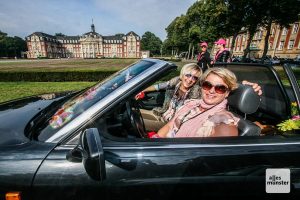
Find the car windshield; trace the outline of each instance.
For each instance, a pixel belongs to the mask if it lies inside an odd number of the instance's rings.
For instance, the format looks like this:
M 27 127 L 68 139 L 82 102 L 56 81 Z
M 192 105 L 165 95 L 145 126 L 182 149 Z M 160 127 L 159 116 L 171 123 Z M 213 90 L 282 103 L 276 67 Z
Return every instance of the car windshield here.
M 50 137 L 56 132 L 64 126 L 82 113 L 86 110 L 109 94 L 115 91 L 119 87 L 131 79 L 155 64 L 155 62 L 144 60 L 138 62 L 114 74 L 108 78 L 92 87 L 77 95 L 67 101 L 58 108 L 54 113 L 50 118 L 48 118 L 42 123 L 34 134 L 34 138 L 40 141 L 44 141 Z

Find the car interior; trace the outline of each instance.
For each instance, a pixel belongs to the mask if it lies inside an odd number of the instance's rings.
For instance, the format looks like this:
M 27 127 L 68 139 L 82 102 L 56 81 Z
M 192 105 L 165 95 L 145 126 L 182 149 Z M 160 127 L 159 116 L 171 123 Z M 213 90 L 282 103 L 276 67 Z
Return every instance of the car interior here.
M 240 118 L 238 126 L 239 136 L 254 136 L 275 135 L 280 133 L 275 125 L 291 117 L 291 109 L 290 104 L 295 98 L 290 88 L 281 82 L 277 76 L 278 73 L 263 65 L 243 66 L 239 64 L 231 64 L 226 67 L 236 74 L 239 84 L 244 80 L 258 84 L 262 87 L 263 94 L 259 97 L 250 86 L 239 85 L 238 89 L 231 93 L 228 99 L 228 110 L 232 112 Z M 141 109 L 151 110 L 155 107 L 161 107 L 164 101 L 165 91 L 146 92 L 145 98 L 139 100 L 135 100 L 134 96 L 139 92 L 135 93 L 128 98 L 122 101 L 96 120 L 97 128 L 105 135 L 121 138 L 148 138 L 148 133 L 156 130 L 149 130 L 145 129 L 145 121 L 141 113 Z M 171 79 L 171 76 L 165 76 L 156 81 L 160 82 Z M 172 76 L 178 75 L 173 73 Z

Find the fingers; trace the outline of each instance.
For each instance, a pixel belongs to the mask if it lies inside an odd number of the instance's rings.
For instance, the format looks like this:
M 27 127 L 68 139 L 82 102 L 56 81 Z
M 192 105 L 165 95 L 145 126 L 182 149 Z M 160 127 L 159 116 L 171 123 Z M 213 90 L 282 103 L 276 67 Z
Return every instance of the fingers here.
M 262 95 L 262 91 L 260 86 L 258 85 L 256 89 L 255 88 L 255 92 L 257 92 L 260 97 Z
M 248 80 L 243 80 L 242 83 L 244 85 L 251 85 L 253 83 L 246 81 Z
M 252 86 L 252 87 L 254 90 L 259 96 L 263 94 L 262 93 L 261 86 L 260 86 L 256 83 L 249 82 L 249 81 L 244 80 L 243 79 L 242 84 Z

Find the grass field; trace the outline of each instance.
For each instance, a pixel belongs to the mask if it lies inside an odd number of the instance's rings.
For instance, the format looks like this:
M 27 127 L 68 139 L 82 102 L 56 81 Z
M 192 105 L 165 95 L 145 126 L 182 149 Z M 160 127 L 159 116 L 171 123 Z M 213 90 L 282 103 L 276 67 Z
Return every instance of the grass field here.
M 114 70 L 118 70 L 123 68 L 139 60 L 140 59 L 40 59 L 38 60 L 0 60 L 0 71 L 6 72 L 27 71 L 97 71 Z
M 130 65 L 139 60 L 140 59 L 41 59 L 39 60 L 0 60 L 0 71 L 7 72 L 13 72 L 24 71 L 28 72 L 33 71 L 43 72 L 64 71 L 93 71 L 118 70 Z M 0 102 L 2 102 L 27 96 L 56 92 L 64 91 L 77 90 L 85 88 L 96 83 L 93 82 L 0 82 Z M 186 63 L 183 62 L 173 62 L 180 68 Z

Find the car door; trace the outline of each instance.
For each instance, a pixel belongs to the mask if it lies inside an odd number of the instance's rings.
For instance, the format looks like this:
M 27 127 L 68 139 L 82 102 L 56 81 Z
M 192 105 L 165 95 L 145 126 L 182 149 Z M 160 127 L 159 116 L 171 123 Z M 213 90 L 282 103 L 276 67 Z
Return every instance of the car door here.
M 81 160 L 76 160 L 76 156 L 72 158 L 68 156 L 77 145 L 61 145 L 54 149 L 44 162 L 37 173 L 33 184 L 35 199 L 92 199 L 96 196 L 105 199 L 170 199 L 189 194 L 201 197 L 216 196 L 225 196 L 230 197 L 250 195 L 255 196 L 265 196 L 265 169 L 270 168 L 291 168 L 292 186 L 292 191 L 291 195 L 298 194 L 300 161 L 296 159 L 300 153 L 300 143 L 299 138 L 285 138 L 280 136 L 265 138 L 256 137 L 252 138 L 241 137 L 235 138 L 199 139 L 159 139 L 155 141 L 125 141 L 102 137 L 101 141 L 103 149 L 105 173 L 100 180 L 95 180 L 92 173 L 87 172 Z
M 248 156 L 243 148 L 238 146 L 234 149 L 231 143 L 221 145 L 217 145 L 213 143 L 201 144 L 201 139 L 194 140 L 188 139 L 179 140 L 145 141 L 129 141 L 115 140 L 107 138 L 102 138 L 103 153 L 105 160 L 104 168 L 105 174 L 101 180 L 96 180 L 92 173 L 88 173 L 82 162 L 82 155 L 73 154 L 70 158 L 70 152 L 77 148 L 76 145 L 58 145 L 49 155 L 38 170 L 33 183 L 33 189 L 34 199 L 92 199 L 96 196 L 109 199 L 113 198 L 138 199 L 154 199 L 161 198 L 168 199 L 177 197 L 186 193 L 205 196 L 207 195 L 226 194 L 228 190 L 233 191 L 238 188 L 243 189 L 244 176 L 238 172 L 249 166 L 247 159 Z

